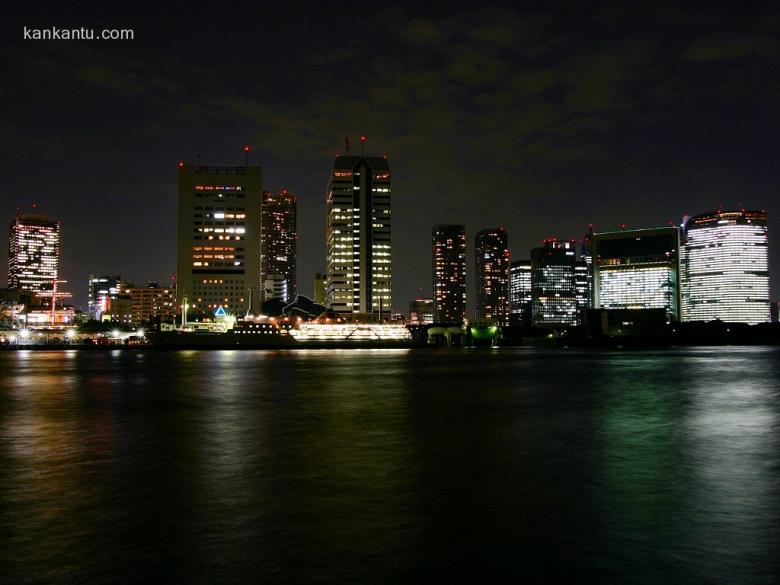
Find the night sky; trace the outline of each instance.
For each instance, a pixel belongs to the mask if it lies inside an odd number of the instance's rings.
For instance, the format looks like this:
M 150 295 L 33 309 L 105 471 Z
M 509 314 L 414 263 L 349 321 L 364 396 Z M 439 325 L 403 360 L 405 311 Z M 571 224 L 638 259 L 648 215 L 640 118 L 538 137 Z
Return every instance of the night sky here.
M 544 2 L 440 9 L 379 3 L 322 2 L 312 9 L 301 3 L 170 3 L 165 7 L 110 2 L 70 9 L 57 3 L 20 3 L 3 9 L 0 141 L 4 171 L 0 224 L 7 226 L 18 206 L 26 210 L 36 201 L 39 211 L 63 221 L 61 276 L 67 279 L 77 305 L 85 306 L 89 273 L 119 273 L 133 282 L 166 281 L 175 269 L 176 182 L 178 160 L 214 165 L 242 165 L 244 143 L 253 147 L 250 163 L 263 166 L 265 189 L 287 188 L 298 196 L 299 288 L 311 295 L 313 272 L 325 270 L 325 190 L 329 169 L 346 136 L 368 135 L 367 154 L 388 155 L 393 173 L 393 308 L 406 312 L 408 299 L 431 290 L 431 226 L 435 223 L 465 223 L 468 232 L 469 312 L 473 311 L 473 236 L 480 227 L 506 226 L 513 259 L 523 259 L 545 236 L 582 237 L 591 222 L 596 230 L 663 225 L 723 204 L 769 210 L 773 299 L 778 295 L 780 235 L 773 232 L 780 168 L 780 9 L 776 3 L 645 4 L 624 1 L 617 5 Z M 134 28 L 133 41 L 23 41 L 23 26 Z

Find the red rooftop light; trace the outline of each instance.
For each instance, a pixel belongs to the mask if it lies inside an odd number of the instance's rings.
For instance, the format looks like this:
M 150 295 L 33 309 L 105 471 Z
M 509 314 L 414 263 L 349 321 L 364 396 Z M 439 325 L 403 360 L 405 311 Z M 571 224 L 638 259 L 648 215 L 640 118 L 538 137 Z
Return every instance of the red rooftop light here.
M 244 152 L 250 152 L 251 149 L 249 145 L 245 145 L 244 148 Z
M 179 161 L 178 166 L 180 168 L 184 166 L 184 162 L 183 161 Z

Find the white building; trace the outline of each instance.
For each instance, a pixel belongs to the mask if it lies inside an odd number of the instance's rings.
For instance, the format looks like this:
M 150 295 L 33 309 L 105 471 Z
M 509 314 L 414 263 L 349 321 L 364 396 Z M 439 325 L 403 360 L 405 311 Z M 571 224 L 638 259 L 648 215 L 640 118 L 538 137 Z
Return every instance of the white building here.
M 688 218 L 683 222 L 684 240 L 682 251 L 682 317 L 684 321 L 709 321 L 717 319 L 726 322 L 739 322 L 753 324 L 770 321 L 767 215 L 765 211 L 736 210 L 711 212 Z

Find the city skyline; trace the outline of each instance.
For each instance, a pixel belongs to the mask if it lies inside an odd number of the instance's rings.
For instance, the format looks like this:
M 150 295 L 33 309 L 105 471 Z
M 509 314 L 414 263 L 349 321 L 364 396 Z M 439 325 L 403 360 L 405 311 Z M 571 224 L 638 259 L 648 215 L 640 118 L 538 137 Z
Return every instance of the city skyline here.
M 12 117 L 4 124 L 3 157 L 13 172 L 5 188 L 0 218 L 7 226 L 17 207 L 38 209 L 63 221 L 61 275 L 72 283 L 85 282 L 89 275 L 121 272 L 130 280 L 167 282 L 175 263 L 175 246 L 164 237 L 175 227 L 176 163 L 183 158 L 236 166 L 244 163 L 243 144 L 251 144 L 250 163 L 264 168 L 264 189 L 288 188 L 299 200 L 299 276 L 301 292 L 312 294 L 312 274 L 324 271 L 323 190 L 332 158 L 349 135 L 358 150 L 358 136 L 367 135 L 366 152 L 391 157 L 394 173 L 394 265 L 407 267 L 393 276 L 396 311 L 430 285 L 429 266 L 415 257 L 427 244 L 431 224 L 464 223 L 468 234 L 492 225 L 505 225 L 515 250 L 529 250 L 552 233 L 577 238 L 591 222 L 599 232 L 625 224 L 635 228 L 677 224 L 683 215 L 745 205 L 773 213 L 778 171 L 774 162 L 778 81 L 771 72 L 779 57 L 774 47 L 777 7 L 752 3 L 750 7 L 723 11 L 716 6 L 639 9 L 528 6 L 524 8 L 380 10 L 370 15 L 353 15 L 338 43 L 325 32 L 335 16 L 317 7 L 309 25 L 278 6 L 260 13 L 249 7 L 242 23 L 217 13 L 206 26 L 193 14 L 167 7 L 113 14 L 110 25 L 135 27 L 135 41 L 123 43 L 12 42 L 5 53 L 15 83 L 0 98 Z M 232 39 L 216 56 L 187 36 L 172 45 L 159 21 L 172 16 L 182 29 Z M 58 23 L 70 9 L 52 4 L 45 17 L 28 15 L 22 6 L 11 7 L 8 26 Z M 308 42 L 276 56 L 256 44 L 258 18 L 268 42 L 281 41 L 292 31 Z M 773 299 L 778 296 L 779 241 L 769 251 Z M 85 287 L 72 285 L 76 304 L 86 306 Z M 250 61 L 264 76 L 256 79 L 241 70 Z M 473 256 L 468 254 L 468 274 L 474 275 Z M 84 26 L 102 17 L 84 15 Z M 285 92 L 268 92 L 268 86 L 285 87 Z M 492 67 L 474 67 L 484 58 Z

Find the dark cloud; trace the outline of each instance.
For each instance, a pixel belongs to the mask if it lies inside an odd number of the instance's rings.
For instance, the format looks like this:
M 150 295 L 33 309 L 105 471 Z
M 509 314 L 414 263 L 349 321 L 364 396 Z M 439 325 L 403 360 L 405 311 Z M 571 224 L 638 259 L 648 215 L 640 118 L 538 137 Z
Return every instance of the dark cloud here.
M 776 184 L 777 80 L 776 10 L 731 11 L 716 5 L 703 9 L 621 6 L 600 11 L 579 4 L 571 7 L 449 9 L 391 8 L 381 11 L 312 12 L 306 20 L 282 7 L 267 13 L 248 11 L 240 21 L 215 15 L 208 23 L 194 14 L 141 15 L 135 27 L 144 40 L 126 46 L 14 45 L 0 51 L 12 79 L 4 98 L 7 116 L 0 133 L 7 160 L 13 160 L 41 193 L 63 191 L 101 227 L 101 237 L 120 242 L 132 239 L 138 227 L 123 224 L 113 209 L 116 200 L 137 204 L 154 230 L 145 235 L 152 260 L 146 277 L 143 260 L 124 252 L 112 255 L 83 247 L 67 267 L 78 282 L 90 271 L 134 272 L 141 278 L 162 278 L 174 264 L 172 201 L 175 190 L 174 162 L 200 154 L 219 163 L 232 158 L 235 145 L 251 143 L 264 167 L 267 187 L 293 187 L 301 197 L 301 281 L 306 291 L 312 273 L 324 267 L 324 188 L 329 164 L 347 136 L 369 135 L 368 152 L 389 155 L 394 173 L 396 256 L 396 308 L 402 309 L 407 299 L 430 284 L 429 229 L 434 222 L 464 222 L 470 233 L 492 224 L 506 224 L 515 257 L 523 256 L 544 235 L 578 236 L 587 224 L 659 223 L 731 196 L 768 208 Z M 51 207 L 77 225 L 83 221 L 51 194 Z M 4 217 L 8 217 L 30 184 L 19 180 Z M 33 160 L 45 160 L 58 179 L 35 173 Z

